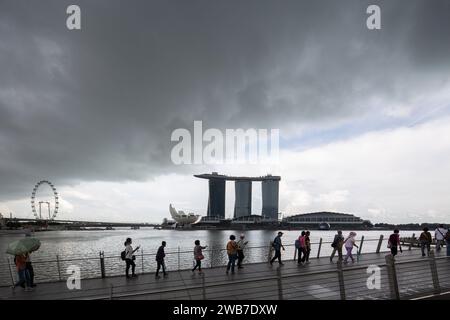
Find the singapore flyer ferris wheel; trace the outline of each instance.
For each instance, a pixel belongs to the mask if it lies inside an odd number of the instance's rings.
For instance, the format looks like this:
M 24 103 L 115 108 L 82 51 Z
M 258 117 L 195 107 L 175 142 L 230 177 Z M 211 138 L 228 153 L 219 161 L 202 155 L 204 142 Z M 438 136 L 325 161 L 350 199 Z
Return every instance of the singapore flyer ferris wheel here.
M 59 197 L 55 187 L 50 181 L 46 180 L 41 180 L 34 186 L 31 197 L 31 204 L 32 212 L 36 219 L 43 220 L 41 219 L 48 220 L 54 220 L 58 214 L 59 204 Z M 44 185 L 44 184 L 48 185 L 52 189 L 54 201 L 54 209 L 52 213 L 50 209 L 51 205 L 50 201 L 40 201 L 36 203 L 36 194 L 40 186 Z M 47 206 L 48 214 L 48 219 L 42 217 L 42 206 L 43 204 Z M 40 207 L 38 212 L 36 208 L 37 204 Z

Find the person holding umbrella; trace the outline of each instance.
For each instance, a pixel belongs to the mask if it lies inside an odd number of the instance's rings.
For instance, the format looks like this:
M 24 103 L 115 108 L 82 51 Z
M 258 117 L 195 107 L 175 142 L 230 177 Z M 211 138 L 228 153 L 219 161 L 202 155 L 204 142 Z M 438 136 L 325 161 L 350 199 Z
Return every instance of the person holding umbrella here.
M 25 285 L 25 291 L 32 291 L 32 285 L 30 275 L 27 269 L 27 254 L 34 251 L 38 250 L 40 246 L 40 242 L 38 239 L 31 237 L 27 237 L 20 240 L 15 241 L 9 244 L 6 253 L 16 256 L 14 260 L 16 265 L 19 280 L 12 286 L 13 291 L 17 285 Z
M 29 273 L 26 267 L 26 255 L 22 254 L 20 255 L 16 255 L 14 259 L 16 266 L 18 275 L 18 279 L 19 279 L 12 287 L 13 291 L 17 286 L 24 286 L 26 292 L 27 291 L 33 291 L 32 287 Z

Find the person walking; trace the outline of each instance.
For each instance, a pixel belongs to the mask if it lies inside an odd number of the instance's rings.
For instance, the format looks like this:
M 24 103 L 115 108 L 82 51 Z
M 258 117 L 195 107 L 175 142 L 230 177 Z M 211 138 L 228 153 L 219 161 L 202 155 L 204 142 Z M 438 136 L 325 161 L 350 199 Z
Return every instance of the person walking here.
M 248 241 L 245 241 L 245 235 L 241 233 L 239 241 L 237 243 L 237 250 L 238 260 L 237 264 L 238 268 L 239 269 L 243 268 L 242 263 L 243 260 L 245 256 L 244 255 L 244 251 L 245 247 L 248 243 Z
M 310 233 L 310 231 L 306 231 L 305 234 L 305 253 L 304 257 L 305 263 L 309 263 L 309 258 L 311 250 Z
M 330 262 L 332 262 L 337 251 L 338 253 L 338 261 L 342 261 L 343 257 L 342 256 L 342 249 L 344 241 L 344 238 L 341 230 L 338 230 L 331 245 L 333 248 L 332 254 L 331 254 L 330 258 Z
M 160 247 L 158 249 L 156 256 L 157 268 L 155 276 L 155 278 L 160 278 L 159 273 L 159 272 L 162 266 L 163 276 L 166 277 L 167 275 L 165 267 L 165 261 L 164 263 L 165 254 L 164 249 L 166 246 L 166 242 L 164 241 L 162 241 L 162 243 Z
M 27 269 L 26 268 L 26 255 L 16 255 L 14 261 L 16 266 L 18 277 L 18 281 L 11 287 L 13 291 L 14 291 L 17 286 L 24 286 L 26 292 L 27 291 L 32 291 L 33 289 L 31 285 L 29 274 Z
M 450 256 L 450 229 L 448 229 L 446 233 L 444 239 L 445 237 L 446 245 L 446 249 L 447 253 L 446 251 L 447 256 Z
M 447 230 L 443 227 L 445 226 L 441 224 L 436 228 L 435 232 L 436 248 L 436 252 L 439 252 L 443 246 L 445 242 L 445 235 L 447 232 Z
M 305 238 L 306 232 L 302 230 L 301 234 L 298 239 L 298 264 L 302 264 L 305 260 L 306 252 Z
M 344 242 L 344 246 L 345 246 L 347 252 L 344 260 L 344 264 L 348 262 L 348 258 L 351 258 L 353 264 L 355 261 L 352 254 L 353 247 L 359 248 L 357 247 L 355 238 L 356 234 L 355 232 L 350 232 L 349 236 L 347 238 Z
M 198 268 L 199 273 L 202 273 L 201 264 L 201 262 L 204 258 L 202 251 L 202 250 L 207 248 L 207 246 L 202 246 L 201 247 L 199 239 L 195 241 L 194 254 L 195 266 L 193 267 L 192 272 L 193 272 Z
M 399 230 L 397 229 L 395 229 L 393 234 L 391 234 L 388 240 L 388 248 L 390 248 L 392 256 L 396 256 L 398 252 L 398 248 L 402 253 L 402 249 L 400 243 Z
M 430 251 L 431 241 L 432 243 L 432 237 L 430 232 L 429 231 L 428 227 L 424 227 L 422 232 L 419 237 L 419 241 L 421 246 L 422 257 L 426 256 L 425 255 L 425 247 L 427 250 L 427 255 L 429 255 Z
M 131 277 L 138 277 L 135 273 L 135 268 L 136 266 L 134 261 L 136 257 L 135 258 L 134 254 L 138 249 L 139 251 L 140 246 L 138 246 L 134 249 L 133 250 L 132 244 L 132 240 L 131 238 L 127 238 L 124 244 L 126 248 L 125 249 L 126 272 L 126 278 L 130 278 L 129 274 L 130 266 L 132 270 L 132 274 Z
M 280 231 L 276 237 L 275 238 L 272 245 L 275 251 L 275 254 L 273 258 L 271 259 L 270 264 L 272 265 L 275 260 L 278 259 L 279 265 L 284 265 L 281 260 L 281 249 L 285 250 L 284 246 L 282 244 L 281 238 L 283 234 L 284 233 Z
M 235 262 L 237 258 L 237 252 L 238 246 L 235 240 L 235 236 L 234 235 L 230 235 L 229 239 L 230 239 L 227 244 L 226 248 L 228 256 L 228 262 L 226 270 L 226 274 L 228 274 L 231 268 L 231 273 L 234 274 Z

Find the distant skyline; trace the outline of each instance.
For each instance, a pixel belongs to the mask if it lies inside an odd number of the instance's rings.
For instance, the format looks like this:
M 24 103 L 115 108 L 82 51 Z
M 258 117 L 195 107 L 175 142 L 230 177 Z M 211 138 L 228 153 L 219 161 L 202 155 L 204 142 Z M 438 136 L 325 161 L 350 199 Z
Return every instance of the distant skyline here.
M 450 78 L 450 2 L 446 0 L 353 1 L 245 0 L 134 1 L 130 4 L 115 0 L 77 1 L 82 13 L 82 30 L 66 29 L 66 8 L 73 2 L 64 0 L 46 0 L 35 2 L 20 0 L 2 0 L 0 8 L 0 213 L 32 218 L 30 196 L 34 185 L 44 178 L 54 183 L 61 197 L 59 219 L 160 222 L 169 216 L 169 203 L 177 209 L 206 215 L 208 191 L 206 180 L 194 178 L 194 174 L 217 172 L 228 175 L 257 176 L 269 174 L 281 176 L 279 209 L 285 215 L 321 211 L 350 213 L 373 222 L 399 223 L 450 222 Z M 195 121 L 202 121 L 205 129 L 280 129 L 279 162 L 274 164 L 175 165 L 171 160 L 171 133 L 178 128 L 192 129 Z M 366 9 L 371 3 L 381 7 L 381 30 L 367 30 Z M 252 208 L 254 215 L 261 212 L 261 186 L 254 182 Z M 226 218 L 233 215 L 234 185 L 227 183 Z M 43 187 L 38 197 L 46 200 Z

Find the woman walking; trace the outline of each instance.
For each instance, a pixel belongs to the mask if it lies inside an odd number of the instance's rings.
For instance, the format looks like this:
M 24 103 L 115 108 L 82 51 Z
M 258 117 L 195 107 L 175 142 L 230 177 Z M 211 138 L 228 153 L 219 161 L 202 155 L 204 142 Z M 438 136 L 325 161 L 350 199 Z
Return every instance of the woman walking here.
M 350 232 L 349 236 L 347 238 L 344 242 L 344 245 L 346 249 L 347 253 L 345 259 L 344 258 L 344 263 L 346 263 L 348 262 L 348 258 L 351 258 L 353 264 L 355 261 L 352 254 L 353 247 L 359 248 L 357 247 L 355 238 L 356 234 L 355 232 Z
M 228 256 L 228 262 L 226 272 L 226 274 L 228 274 L 231 267 L 231 273 L 234 274 L 235 262 L 237 258 L 237 251 L 238 247 L 234 235 L 230 235 L 229 241 L 227 244 L 226 248 Z
M 302 264 L 305 260 L 306 254 L 305 242 L 305 238 L 306 232 L 302 230 L 301 234 L 298 239 L 298 264 Z
M 430 232 L 429 231 L 428 227 L 424 227 L 422 232 L 419 238 L 419 240 L 421 247 L 422 256 L 424 257 L 425 255 L 425 246 L 427 250 L 427 255 L 429 255 L 430 251 L 431 241 L 432 243 L 432 237 Z
M 124 244 L 126 248 L 125 251 L 126 271 L 126 278 L 130 278 L 129 274 L 129 270 L 131 266 L 132 272 L 131 278 L 132 277 L 138 277 L 135 273 L 135 268 L 136 266 L 134 261 L 136 257 L 134 256 L 134 252 L 138 251 L 140 247 L 141 246 L 137 246 L 136 249 L 133 249 L 132 244 L 132 240 L 131 238 L 127 238 Z
M 311 250 L 310 234 L 310 231 L 306 231 L 305 234 L 305 262 L 308 263 L 309 263 L 309 258 Z
M 393 234 L 390 235 L 388 242 L 388 248 L 390 248 L 392 256 L 396 256 L 398 252 L 398 250 L 399 248 L 401 253 L 402 251 L 402 249 L 400 243 L 399 230 L 397 229 L 395 229 Z
M 194 259 L 196 263 L 192 271 L 193 272 L 198 268 L 199 273 L 203 272 L 202 271 L 201 266 L 201 260 L 205 259 L 202 253 L 202 250 L 207 248 L 207 246 L 202 246 L 201 247 L 199 239 L 195 241 L 194 254 Z

